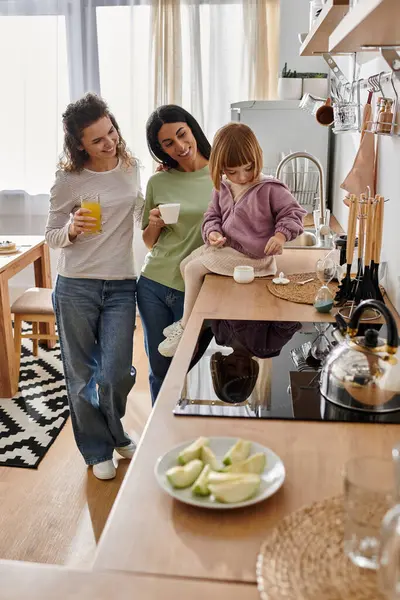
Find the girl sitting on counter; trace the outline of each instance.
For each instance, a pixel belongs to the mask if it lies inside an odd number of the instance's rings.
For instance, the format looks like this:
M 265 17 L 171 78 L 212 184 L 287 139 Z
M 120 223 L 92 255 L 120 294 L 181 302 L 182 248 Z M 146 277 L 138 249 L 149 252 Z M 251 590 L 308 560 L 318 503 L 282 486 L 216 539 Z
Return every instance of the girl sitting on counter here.
M 276 273 L 275 255 L 281 254 L 285 243 L 299 236 L 303 231 L 303 218 L 306 212 L 297 202 L 288 189 L 281 181 L 262 174 L 263 158 L 262 151 L 254 133 L 248 126 L 238 123 L 231 123 L 218 130 L 214 140 L 209 165 L 214 187 L 211 201 L 203 220 L 202 233 L 205 245 L 192 252 L 181 264 L 181 270 L 185 283 L 184 313 L 182 319 L 164 329 L 165 340 L 159 344 L 159 353 L 169 358 L 174 355 L 201 288 L 205 276 L 208 272 L 232 277 L 235 267 L 243 265 L 252 266 L 256 277 L 264 277 Z

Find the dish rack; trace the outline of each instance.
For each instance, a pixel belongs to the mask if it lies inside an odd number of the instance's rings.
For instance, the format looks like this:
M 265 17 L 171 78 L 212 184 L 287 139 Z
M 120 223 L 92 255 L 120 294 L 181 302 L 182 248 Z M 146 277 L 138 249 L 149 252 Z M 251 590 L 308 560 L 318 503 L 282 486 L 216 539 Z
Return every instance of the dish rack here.
M 295 170 L 290 167 L 290 162 L 288 166 L 283 172 L 280 179 L 288 188 L 299 204 L 305 207 L 309 207 L 311 209 L 307 211 L 312 213 L 317 207 L 317 203 L 319 202 L 318 192 L 319 188 L 319 175 L 318 171 L 310 166 L 306 168 Z M 266 175 L 275 177 L 276 171 L 276 167 L 264 167 L 262 172 Z

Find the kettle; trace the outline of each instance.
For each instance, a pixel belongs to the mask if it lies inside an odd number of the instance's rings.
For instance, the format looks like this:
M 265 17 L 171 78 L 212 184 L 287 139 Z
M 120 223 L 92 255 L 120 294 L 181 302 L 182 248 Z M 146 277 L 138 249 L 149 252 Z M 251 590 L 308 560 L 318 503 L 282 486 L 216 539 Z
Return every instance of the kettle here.
M 354 410 L 379 413 L 390 412 L 400 410 L 400 370 L 397 327 L 394 317 L 384 303 L 377 300 L 365 300 L 358 305 L 351 318 L 348 325 L 340 314 L 335 315 L 337 327 L 333 332 L 333 336 L 337 344 L 327 357 L 322 367 L 320 379 L 320 390 L 323 397 L 330 402 L 339 406 Z M 377 330 L 373 328 L 367 329 L 364 335 L 359 335 L 359 322 L 364 311 L 371 308 L 376 309 L 385 320 L 387 328 L 387 340 L 381 339 Z

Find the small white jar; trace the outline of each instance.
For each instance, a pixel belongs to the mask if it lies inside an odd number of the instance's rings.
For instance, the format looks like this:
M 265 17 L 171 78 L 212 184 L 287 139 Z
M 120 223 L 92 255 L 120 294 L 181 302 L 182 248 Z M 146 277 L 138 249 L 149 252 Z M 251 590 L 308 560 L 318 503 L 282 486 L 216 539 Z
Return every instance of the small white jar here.
M 238 283 L 251 283 L 254 279 L 254 268 L 251 266 L 236 266 L 234 270 L 233 279 Z

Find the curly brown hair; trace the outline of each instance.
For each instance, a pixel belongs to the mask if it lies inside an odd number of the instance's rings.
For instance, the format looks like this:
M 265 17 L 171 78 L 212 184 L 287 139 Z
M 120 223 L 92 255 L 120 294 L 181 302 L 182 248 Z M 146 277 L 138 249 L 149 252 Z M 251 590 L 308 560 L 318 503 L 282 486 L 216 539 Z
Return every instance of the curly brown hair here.
M 119 140 L 117 146 L 117 157 L 121 160 L 123 165 L 127 168 L 133 165 L 135 161 L 132 155 L 128 149 L 122 136 L 117 122 L 114 116 L 110 111 L 106 102 L 94 93 L 87 93 L 82 98 L 75 102 L 69 104 L 62 116 L 64 135 L 63 153 L 60 158 L 59 164 L 59 168 L 68 172 L 81 172 L 88 160 L 89 155 L 81 146 L 81 142 L 84 129 L 105 116 L 109 118 L 118 134 Z

